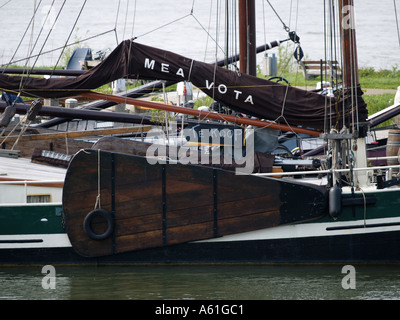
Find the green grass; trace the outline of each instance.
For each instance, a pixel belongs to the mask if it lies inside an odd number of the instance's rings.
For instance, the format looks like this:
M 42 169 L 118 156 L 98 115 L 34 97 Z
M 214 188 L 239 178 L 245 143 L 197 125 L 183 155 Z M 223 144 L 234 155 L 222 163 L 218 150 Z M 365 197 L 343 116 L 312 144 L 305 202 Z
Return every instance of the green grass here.
M 379 95 L 363 95 L 364 100 L 367 104 L 368 105 L 369 115 L 371 115 L 383 109 L 392 105 L 393 105 L 394 101 L 394 95 L 392 94 L 381 94 Z
M 374 68 L 360 68 L 359 73 L 360 83 L 362 88 L 366 88 L 389 89 L 397 89 L 398 86 L 400 86 L 400 70 L 397 66 L 393 66 L 391 70 L 384 69 L 376 71 Z
M 1 65 L 0 68 L 10 68 L 23 69 L 24 67 L 23 65 L 13 64 L 9 65 L 5 64 L 3 65 Z M 54 65 L 52 66 L 36 66 L 32 69 L 54 69 Z M 55 68 L 57 69 L 63 69 L 63 66 L 60 65 Z M 31 69 L 31 66 L 26 66 L 26 69 L 29 70 Z
M 363 99 L 367 104 L 368 114 L 371 115 L 383 109 L 392 105 L 393 105 L 394 101 L 394 95 L 392 94 L 382 94 L 378 95 L 363 95 Z M 384 127 L 389 126 L 394 124 L 394 120 L 390 119 L 379 125 L 376 127 Z
M 396 90 L 400 85 L 400 70 L 396 65 L 390 70 L 385 69 L 381 70 L 376 70 L 373 68 L 359 68 L 359 76 L 361 88 L 365 91 L 365 89 L 389 89 Z M 384 94 L 364 94 L 363 97 L 367 105 L 369 116 L 389 106 L 393 105 L 395 93 L 386 93 Z M 304 76 L 301 72 L 296 73 L 292 72 L 282 76 L 289 81 L 291 85 L 305 87 L 309 89 L 315 88 L 317 83 L 321 80 L 319 76 L 311 80 L 305 80 Z M 390 119 L 377 127 L 389 126 L 394 124 L 394 120 Z M 258 77 L 265 78 L 261 74 L 261 70 L 259 69 Z
M 397 89 L 400 85 L 400 69 L 396 66 L 390 70 L 386 69 L 378 70 L 373 69 L 375 68 L 359 68 L 359 77 L 361 88 L 366 89 Z M 296 86 L 301 86 L 309 88 L 315 88 L 317 83 L 320 82 L 320 76 L 316 77 L 311 80 L 305 80 L 304 75 L 300 72 L 293 72 L 289 73 L 286 73 L 281 76 L 288 80 L 291 85 Z M 261 78 L 265 78 L 259 70 L 258 75 Z

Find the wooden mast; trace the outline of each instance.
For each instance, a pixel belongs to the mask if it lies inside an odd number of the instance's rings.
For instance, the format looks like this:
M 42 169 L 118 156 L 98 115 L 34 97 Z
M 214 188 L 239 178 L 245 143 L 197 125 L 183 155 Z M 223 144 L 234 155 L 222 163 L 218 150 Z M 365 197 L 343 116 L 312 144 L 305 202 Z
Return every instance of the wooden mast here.
M 356 114 L 358 111 L 358 99 L 360 94 L 359 90 L 360 82 L 359 84 L 358 64 L 355 23 L 354 6 L 354 0 L 338 0 L 338 4 L 340 21 L 340 30 L 342 53 L 342 66 L 343 88 L 350 91 L 351 99 L 351 105 L 353 112 L 353 117 L 352 121 L 353 125 L 352 132 L 354 140 L 352 144 L 352 149 L 355 150 L 355 162 L 354 166 L 357 168 L 367 168 L 367 153 L 364 133 L 358 122 L 358 115 Z M 360 186 L 365 186 L 369 184 L 368 171 L 358 171 L 354 173 L 354 181 Z
M 255 21 L 255 0 L 239 0 L 239 41 L 240 63 L 240 71 L 251 75 L 256 76 L 256 44 Z
M 338 0 L 338 4 L 340 19 L 340 23 L 342 51 L 342 55 L 343 65 L 342 69 L 343 83 L 345 88 L 355 88 L 359 84 L 358 67 L 358 63 L 356 41 L 355 21 L 354 16 L 354 4 L 353 0 Z

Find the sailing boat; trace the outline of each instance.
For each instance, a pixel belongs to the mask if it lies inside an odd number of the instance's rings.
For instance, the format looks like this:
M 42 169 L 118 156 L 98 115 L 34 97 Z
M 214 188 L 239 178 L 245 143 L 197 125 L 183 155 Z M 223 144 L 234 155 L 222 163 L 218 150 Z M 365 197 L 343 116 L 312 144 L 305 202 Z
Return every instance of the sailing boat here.
M 189 80 L 217 100 L 223 101 L 233 109 L 258 119 L 244 118 L 213 114 L 129 98 L 122 99 L 135 104 L 158 109 L 186 113 L 202 117 L 212 117 L 238 123 L 323 136 L 331 146 L 327 159 L 328 169 L 309 172 L 312 176 L 293 180 L 298 173 L 305 177 L 306 172 L 280 172 L 279 177 L 273 172 L 263 173 L 230 171 L 208 165 L 185 163 L 176 157 L 162 159 L 104 149 L 100 146 L 78 152 L 71 161 L 66 174 L 63 192 L 63 213 L 59 220 L 59 227 L 65 226 L 65 231 L 59 235 L 65 245 L 46 248 L 20 248 L 18 252 L 38 250 L 47 254 L 33 259 L 38 263 L 77 263 L 228 262 L 261 262 L 268 263 L 291 262 L 398 262 L 400 257 L 397 245 L 400 235 L 400 218 L 396 209 L 400 190 L 397 186 L 399 179 L 390 175 L 399 166 L 373 168 L 367 166 L 365 139 L 368 127 L 366 106 L 362 99 L 357 77 L 357 57 L 353 24 L 342 24 L 343 64 L 344 90 L 336 97 L 329 97 L 274 83 L 241 72 L 231 71 L 183 57 L 167 51 L 149 47 L 131 40 L 124 41 L 100 64 L 87 73 L 76 78 L 60 79 L 25 79 L 0 75 L 0 86 L 11 91 L 18 90 L 23 79 L 23 95 L 38 95 L 44 97 L 60 97 L 80 93 L 84 95 L 118 102 L 120 97 L 91 93 L 87 91 L 118 78 L 132 75 L 146 79 Z M 14 255 L 16 248 L 0 248 L 3 263 L 27 262 L 32 256 Z M 339 0 L 340 21 L 352 19 L 353 0 Z M 251 151 L 245 154 L 251 166 L 254 162 Z M 245 7 L 250 9 L 252 1 L 248 1 Z M 332 125 L 325 130 L 327 119 Z M 128 141 L 124 149 L 130 149 Z

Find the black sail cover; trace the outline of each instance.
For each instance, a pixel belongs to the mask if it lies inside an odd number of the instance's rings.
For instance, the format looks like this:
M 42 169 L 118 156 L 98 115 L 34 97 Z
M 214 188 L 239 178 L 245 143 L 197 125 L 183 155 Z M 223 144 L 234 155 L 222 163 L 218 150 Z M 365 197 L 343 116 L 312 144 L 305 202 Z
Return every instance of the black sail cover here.
M 125 40 L 116 47 L 107 58 L 94 68 L 76 78 L 51 78 L 47 79 L 30 77 L 10 76 L 0 73 L 0 90 L 11 92 L 20 92 L 24 96 L 48 98 L 58 98 L 72 96 L 92 90 L 118 79 L 128 77 L 149 80 L 190 81 L 205 93 L 236 111 L 262 119 L 280 122 L 286 124 L 311 128 L 322 131 L 325 127 L 325 120 L 330 120 L 333 125 L 341 126 L 342 119 L 350 119 L 354 108 L 358 109 L 358 121 L 363 122 L 367 119 L 366 105 L 361 97 L 361 90 L 357 91 L 357 103 L 348 95 L 344 94 L 341 99 L 331 98 L 315 93 L 280 84 L 253 76 L 233 71 L 220 67 L 181 56 L 171 52 L 140 44 L 130 40 Z M 345 109 L 345 115 L 339 114 Z

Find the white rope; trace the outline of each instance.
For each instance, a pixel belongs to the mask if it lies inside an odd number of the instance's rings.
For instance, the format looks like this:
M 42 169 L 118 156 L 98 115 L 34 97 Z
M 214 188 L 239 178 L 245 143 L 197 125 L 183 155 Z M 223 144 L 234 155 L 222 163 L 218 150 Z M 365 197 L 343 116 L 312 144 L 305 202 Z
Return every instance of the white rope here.
M 366 208 L 367 210 L 366 206 L 367 208 L 366 198 L 365 194 L 362 188 L 359 187 L 360 190 L 362 194 L 363 198 L 364 215 L 364 228 L 368 227 L 366 225 Z
M 97 183 L 98 193 L 96 198 L 96 202 L 94 208 L 95 209 L 101 209 L 101 162 L 100 157 L 101 153 L 99 152 L 102 150 L 98 149 L 98 153 L 97 170 L 97 175 L 98 179 Z
M 66 131 L 65 134 L 66 151 L 66 154 L 69 154 L 69 150 L 68 135 L 68 131 Z
M 192 58 L 191 62 L 189 72 L 187 79 L 187 81 L 190 81 L 192 70 L 193 65 L 194 61 Z
M 2 146 L 13 132 L 14 132 L 18 125 L 20 125 L 21 121 L 20 119 L 19 121 L 13 128 L 9 133 L 3 140 L 0 144 L 0 146 Z M 1 137 L 4 133 L 6 129 L 6 127 L 5 127 L 2 132 L 1 135 Z
M 12 150 L 14 150 L 15 147 L 18 143 L 21 137 L 25 132 L 29 126 L 31 122 L 32 121 L 27 121 L 27 115 L 26 117 L 25 115 L 24 120 L 22 124 L 22 128 L 18 136 L 11 149 Z

